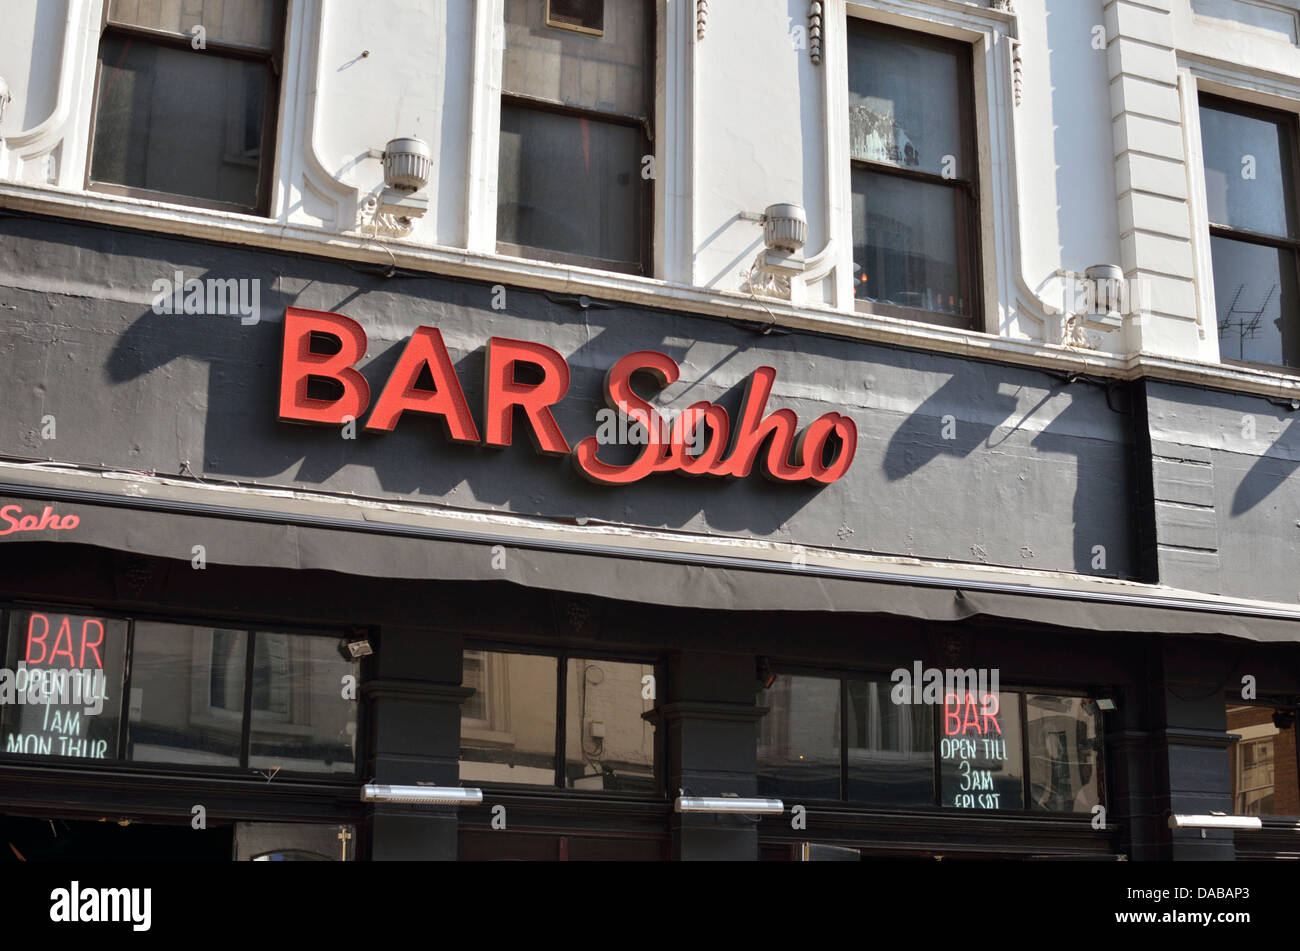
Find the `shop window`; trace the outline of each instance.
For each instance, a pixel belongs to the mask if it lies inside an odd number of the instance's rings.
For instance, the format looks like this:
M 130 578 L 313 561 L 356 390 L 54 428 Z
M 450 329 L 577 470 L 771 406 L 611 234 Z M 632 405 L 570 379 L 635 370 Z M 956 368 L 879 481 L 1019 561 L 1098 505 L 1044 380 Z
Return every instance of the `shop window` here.
M 301 773 L 356 772 L 357 704 L 345 689 L 346 677 L 358 681 L 360 665 L 342 657 L 335 637 L 67 614 L 52 610 L 17 608 L 7 611 L 6 672 L 0 674 L 0 716 L 5 754 L 131 761 L 137 763 Z M 76 694 L 68 683 L 63 694 L 49 693 L 49 702 L 7 702 L 5 683 L 21 666 L 51 674 L 94 675 L 95 695 Z
M 132 679 L 127 757 L 133 761 L 238 767 L 241 761 L 248 633 L 244 631 L 140 621 L 136 622 L 132 658 Z
M 880 807 L 938 807 L 966 810 L 1025 810 L 1088 814 L 1101 800 L 1101 715 L 1095 702 L 1086 698 L 1002 691 L 949 693 L 933 703 L 895 702 L 890 679 L 842 679 L 782 673 L 756 701 L 768 711 L 760 721 L 757 752 L 759 794 L 790 801 L 835 800 Z
M 656 747 L 654 726 L 642 716 L 655 706 L 645 687 L 655 670 L 652 664 L 583 657 L 472 650 L 464 651 L 463 685 L 476 690 L 462 708 L 460 778 L 465 782 L 511 783 L 605 791 L 656 791 Z
M 116 759 L 128 643 L 128 623 L 122 619 L 41 609 L 12 609 L 7 616 L 4 670 L 0 671 L 0 731 L 3 735 L 2 755 L 99 760 Z
M 1088 813 L 1101 802 L 1099 760 L 1102 754 L 1101 743 L 1102 730 L 1101 713 L 1095 702 L 1082 698 L 1031 694 L 1026 697 L 1026 720 L 1028 737 L 1030 784 L 1029 808 L 1042 811 Z
M 768 707 L 768 713 L 760 720 L 758 748 L 758 783 L 760 795 L 786 795 L 798 798 L 840 799 L 841 725 L 840 684 L 838 680 L 813 676 L 779 675 L 759 702 Z
M 1300 366 L 1300 280 L 1297 275 L 1300 230 L 1296 210 L 1296 116 L 1202 95 L 1199 109 L 1220 353 L 1224 359 L 1276 365 Z
M 615 4 L 570 0 L 506 0 L 499 156 L 497 234 L 498 250 L 505 254 L 635 273 L 648 272 L 648 228 L 653 181 L 645 160 L 652 152 L 653 41 L 655 25 L 652 2 L 629 0 Z
M 929 803 L 934 786 L 934 726 L 931 712 L 921 705 L 899 705 L 891 702 L 889 681 L 850 680 L 846 682 L 848 707 L 847 730 L 847 800 L 866 804 L 900 806 Z
M 150 3 L 145 0 L 108 0 L 104 7 L 88 183 L 92 189 L 265 215 L 269 201 L 285 10 L 284 0 L 198 0 L 194 3 Z
M 850 18 L 848 39 L 850 144 L 855 298 L 860 309 L 965 328 L 973 327 L 979 310 L 977 170 L 972 97 L 972 65 L 969 45 Z
M 641 715 L 654 707 L 644 695 L 644 677 L 654 675 L 653 665 L 570 657 L 566 663 L 566 719 L 564 765 L 564 783 L 567 788 L 595 790 L 654 792 L 655 727 Z
M 334 639 L 259 632 L 253 634 L 255 648 L 252 675 L 252 701 L 248 763 L 251 768 L 312 772 L 351 772 L 355 771 L 356 704 L 343 696 L 344 677 L 358 674 L 357 663 L 342 658 Z M 265 643 L 266 651 L 260 657 L 256 648 Z M 258 685 L 263 684 L 260 700 Z
M 1300 816 L 1300 768 L 1296 740 L 1296 711 L 1289 706 L 1229 704 L 1227 708 L 1227 731 L 1235 742 L 1229 747 L 1229 757 L 1233 811 L 1237 815 L 1273 816 Z

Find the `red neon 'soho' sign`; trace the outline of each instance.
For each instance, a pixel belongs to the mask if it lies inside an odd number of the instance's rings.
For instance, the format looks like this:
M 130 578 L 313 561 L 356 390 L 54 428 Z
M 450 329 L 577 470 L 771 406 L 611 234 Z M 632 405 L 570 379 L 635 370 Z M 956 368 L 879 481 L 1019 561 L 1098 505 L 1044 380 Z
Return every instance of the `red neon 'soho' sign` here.
M 605 376 L 606 404 L 642 425 L 647 436 L 639 457 L 627 464 L 610 464 L 597 458 L 598 440 L 592 435 L 571 448 L 551 411 L 567 394 L 570 382 L 568 363 L 552 347 L 494 336 L 486 346 L 483 425 L 481 434 L 438 329 L 422 326 L 415 330 L 370 412 L 365 430 L 392 432 L 404 411 L 439 416 L 448 439 L 457 443 L 504 447 L 511 445 L 515 408 L 522 409 L 534 447 L 541 453 L 571 456 L 578 471 L 595 482 L 612 485 L 632 484 L 656 472 L 678 472 L 690 476 L 747 477 L 759 461 L 765 474 L 776 481 L 830 484 L 841 478 L 852 464 L 857 444 L 857 427 L 849 416 L 827 412 L 799 433 L 796 413 L 787 409 L 765 412 L 777 371 L 764 365 L 750 376 L 735 428 L 724 407 L 706 401 L 694 403 L 668 427 L 652 405 L 631 389 L 633 375 L 647 371 L 663 388 L 679 379 L 680 367 L 671 357 L 656 351 L 638 351 L 620 359 Z M 362 325 L 341 314 L 288 307 L 285 319 L 278 416 L 281 421 L 337 426 L 360 418 L 371 403 L 368 383 L 354 367 L 366 353 L 368 341 Z M 330 379 L 343 388 L 340 397 L 326 400 L 307 395 L 311 379 Z M 334 354 L 312 352 L 312 334 L 333 338 L 340 347 Z M 533 382 L 520 381 L 515 369 L 520 363 L 533 367 Z M 434 383 L 433 391 L 415 386 L 426 367 Z

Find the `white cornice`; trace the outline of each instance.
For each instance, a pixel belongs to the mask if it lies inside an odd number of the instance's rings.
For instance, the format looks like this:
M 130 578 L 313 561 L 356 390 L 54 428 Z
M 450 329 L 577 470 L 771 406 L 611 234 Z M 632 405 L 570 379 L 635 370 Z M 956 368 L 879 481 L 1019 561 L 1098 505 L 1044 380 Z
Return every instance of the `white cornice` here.
M 1094 351 L 1083 352 L 1060 346 L 816 306 L 795 307 L 775 299 L 758 303 L 746 294 L 457 249 L 389 243 L 302 226 L 276 223 L 252 216 L 178 206 L 154 201 L 61 189 L 36 184 L 0 183 L 0 208 L 229 244 L 294 252 L 341 260 L 380 263 L 446 276 L 570 294 L 789 329 L 1071 373 L 1123 379 L 1151 377 L 1288 399 L 1300 394 L 1300 373 L 1207 363 L 1146 353 L 1126 356 Z

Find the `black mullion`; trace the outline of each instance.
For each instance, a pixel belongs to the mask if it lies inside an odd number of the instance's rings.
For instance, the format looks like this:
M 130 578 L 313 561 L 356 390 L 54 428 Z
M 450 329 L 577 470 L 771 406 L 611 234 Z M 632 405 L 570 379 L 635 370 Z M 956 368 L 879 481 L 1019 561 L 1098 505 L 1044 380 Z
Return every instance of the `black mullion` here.
M 205 41 L 204 47 L 196 50 L 192 44 L 192 37 L 185 34 L 178 34 L 141 27 L 110 22 L 105 28 L 101 38 L 114 34 L 130 39 L 141 40 L 152 45 L 203 54 L 214 54 L 223 58 L 271 62 L 275 60 L 276 54 L 273 48 L 252 47 Z
M 848 741 L 847 737 L 848 719 L 848 680 L 840 677 L 840 797 L 841 801 L 849 801 L 848 758 Z
M 119 698 L 119 727 L 115 760 L 119 761 L 128 759 L 127 743 L 129 730 L 130 708 L 129 700 L 131 687 L 134 677 L 134 653 L 136 620 L 129 617 L 126 621 L 126 630 L 127 641 L 124 652 L 124 668 L 122 682 L 119 687 L 121 694 Z M 105 675 L 104 687 L 107 692 L 107 680 Z
M 263 215 L 270 215 L 272 196 L 274 189 L 274 161 L 277 150 L 275 132 L 278 119 L 280 94 L 283 81 L 279 71 L 272 62 L 272 67 L 263 78 L 264 85 L 263 100 L 263 115 L 258 157 L 259 163 L 258 185 L 255 197 L 255 211 Z
M 1218 224 L 1211 223 L 1209 231 L 1212 237 L 1216 237 L 1234 240 L 1281 249 L 1300 251 L 1300 239 L 1296 239 L 1260 233 Z
M 557 664 L 557 704 L 555 750 L 555 770 L 556 786 L 562 789 L 565 785 L 563 772 L 565 764 L 565 737 L 567 713 L 566 677 L 567 673 L 567 656 L 564 652 L 556 656 Z
M 551 113 L 640 129 L 648 137 L 651 133 L 649 120 L 644 117 L 609 111 L 602 111 L 589 108 L 561 103 L 548 99 L 512 92 L 503 92 L 501 96 L 502 104 Z
M 937 808 L 943 808 L 942 793 L 941 731 L 943 727 L 942 711 L 946 704 L 947 694 L 943 693 L 943 704 L 932 705 L 933 741 L 934 781 L 933 800 Z
M 245 684 L 243 710 L 243 721 L 241 735 L 241 767 L 248 769 L 251 741 L 251 722 L 253 698 L 253 680 L 255 661 L 255 631 L 247 629 Z
M 952 188 L 958 188 L 974 193 L 974 183 L 971 179 L 956 177 L 948 177 L 928 171 L 850 156 L 851 164 L 865 171 L 889 175 L 895 175 L 909 179 Z
M 1030 795 L 1031 781 L 1031 771 L 1029 751 L 1027 711 L 1027 690 L 1017 694 L 1019 699 L 1018 704 L 1022 751 L 1022 808 L 1027 811 L 1032 811 Z M 1001 704 L 999 698 L 999 709 L 1001 712 Z

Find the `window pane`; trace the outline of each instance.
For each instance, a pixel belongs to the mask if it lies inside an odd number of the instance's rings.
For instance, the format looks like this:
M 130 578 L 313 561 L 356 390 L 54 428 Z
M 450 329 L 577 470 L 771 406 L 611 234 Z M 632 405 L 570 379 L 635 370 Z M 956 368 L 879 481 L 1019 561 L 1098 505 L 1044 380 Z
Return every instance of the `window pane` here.
M 1090 813 L 1093 806 L 1100 804 L 1098 765 L 1101 740 L 1101 716 L 1094 701 L 1082 698 L 1029 695 L 1027 699 L 1027 735 L 1029 755 L 1031 809 L 1055 812 Z
M 641 135 L 638 129 L 571 116 L 554 114 L 502 104 L 498 194 L 498 241 L 633 265 L 641 260 Z
M 1209 219 L 1212 223 L 1271 235 L 1296 236 L 1295 203 L 1289 123 L 1242 115 L 1203 105 L 1200 110 Z
M 247 632 L 140 621 L 135 624 L 128 737 L 128 758 L 135 761 L 212 766 L 238 766 L 240 762 L 244 699 Z
M 478 653 L 482 658 L 482 679 L 476 688 L 482 691 L 487 725 L 461 718 L 460 776 L 461 781 L 522 783 L 554 787 L 556 777 L 557 658 L 547 656 L 483 651 Z
M 1220 237 L 1211 237 L 1211 246 L 1221 357 L 1271 364 L 1300 365 L 1300 319 L 1294 252 Z
M 344 679 L 347 675 L 359 680 L 359 663 L 342 658 L 336 638 L 257 632 L 254 636 L 253 694 L 249 764 L 250 768 L 313 772 L 353 772 L 355 768 L 357 701 L 344 697 Z
M 653 665 L 622 663 L 599 660 L 569 659 L 566 680 L 565 786 L 581 789 L 654 792 L 654 726 L 642 718 L 642 714 L 653 708 L 653 701 L 642 698 L 642 677 L 655 674 Z
M 960 87 L 971 80 L 963 75 L 962 62 L 956 52 L 908 42 L 895 32 L 875 33 L 852 30 L 848 32 L 851 153 L 854 158 L 891 164 L 964 179 L 973 178 L 973 169 L 963 167 L 967 151 L 962 140 Z
M 0 733 L 4 734 L 0 754 L 89 759 L 117 759 L 128 624 L 124 621 L 43 610 L 11 610 L 4 667 L 12 678 L 5 692 L 13 692 L 0 707 Z
M 785 796 L 835 800 L 840 798 L 840 680 L 827 678 L 780 675 L 769 689 L 758 694 L 757 703 L 769 710 L 760 720 L 758 748 L 758 791 L 761 796 L 780 797 Z
M 964 196 L 955 188 L 908 180 L 855 168 L 852 176 L 855 279 L 855 298 L 965 316 L 969 316 L 972 300 L 965 283 L 964 249 L 960 238 L 965 228 L 962 211 Z
M 504 17 L 506 34 L 502 76 L 502 92 L 603 112 L 647 118 L 646 61 L 652 23 L 647 22 L 644 0 L 621 0 L 604 4 L 603 34 L 598 36 L 547 26 L 545 0 L 506 0 Z M 555 7 L 575 8 L 591 6 L 569 2 Z
M 995 703 L 992 698 L 978 699 L 971 693 L 962 698 L 955 694 L 945 697 L 940 743 L 942 790 L 941 805 L 950 808 L 981 809 L 1022 809 L 1024 775 L 1020 719 L 1019 694 L 1000 692 Z
M 269 69 L 266 65 L 223 58 L 212 52 L 168 49 L 130 38 L 110 36 L 103 41 L 99 102 L 95 128 L 91 177 L 95 181 L 253 207 L 257 204 L 263 113 Z
M 890 697 L 890 681 L 848 681 L 848 799 L 855 802 L 893 806 L 932 806 L 935 799 L 933 706 L 921 704 L 895 704 Z
M 1300 816 L 1300 778 L 1298 774 L 1295 711 L 1285 711 L 1269 706 L 1229 704 L 1227 708 L 1227 732 L 1238 739 L 1229 747 L 1233 812 L 1240 815 Z
M 274 14 L 278 3 L 274 0 L 184 0 L 183 4 L 177 0 L 109 0 L 109 18 L 111 22 L 174 33 L 190 35 L 197 24 L 206 30 L 206 42 L 236 44 L 270 50 L 274 42 Z

